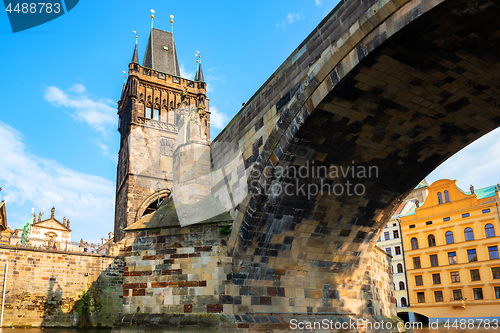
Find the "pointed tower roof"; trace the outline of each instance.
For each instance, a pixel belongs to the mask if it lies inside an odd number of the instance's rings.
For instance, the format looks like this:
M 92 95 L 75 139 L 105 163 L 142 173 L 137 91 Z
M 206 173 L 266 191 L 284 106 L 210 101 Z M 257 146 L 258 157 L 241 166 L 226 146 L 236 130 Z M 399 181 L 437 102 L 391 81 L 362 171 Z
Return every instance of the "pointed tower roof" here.
M 203 71 L 202 73 L 201 61 L 198 65 L 198 66 L 195 76 L 194 81 L 199 81 L 204 82 Z
M 133 55 L 132 60 L 131 62 L 139 64 L 138 54 L 137 45 L 136 43 L 135 46 Z
M 143 63 L 143 66 L 158 71 L 177 76 L 180 76 L 180 72 L 177 57 L 174 39 L 172 33 L 158 29 L 152 27 L 150 34 Z

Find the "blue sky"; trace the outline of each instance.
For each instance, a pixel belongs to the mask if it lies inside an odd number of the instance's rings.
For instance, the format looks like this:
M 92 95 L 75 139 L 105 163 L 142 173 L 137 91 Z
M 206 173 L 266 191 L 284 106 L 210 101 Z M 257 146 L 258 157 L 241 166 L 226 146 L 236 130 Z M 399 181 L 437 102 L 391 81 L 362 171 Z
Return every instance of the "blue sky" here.
M 135 40 L 133 30 L 137 30 L 140 62 L 144 54 L 150 27 L 150 9 L 156 10 L 154 27 L 170 30 L 169 15 L 174 14 L 174 35 L 182 74 L 186 77 L 194 76 L 196 63 L 194 53 L 201 51 L 205 81 L 209 84 L 208 96 L 211 102 L 213 138 L 241 107 L 336 4 L 336 0 L 304 0 L 235 2 L 197 1 L 82 1 L 73 10 L 57 19 L 26 31 L 12 34 L 6 12 L 0 13 L 2 80 L 2 104 L 0 124 L 0 196 L 7 201 L 8 224 L 15 229 L 30 217 L 31 206 L 36 212 L 56 206 L 56 218 L 62 220 L 63 215 L 71 220 L 72 240 L 98 241 L 113 229 L 115 183 L 118 142 L 116 108 L 123 82 L 123 73 L 131 59 Z M 496 172 L 500 133 L 495 131 L 456 155 L 427 178 L 431 182 L 441 178 L 458 179 L 458 185 L 467 190 L 471 182 L 478 188 L 499 182 Z

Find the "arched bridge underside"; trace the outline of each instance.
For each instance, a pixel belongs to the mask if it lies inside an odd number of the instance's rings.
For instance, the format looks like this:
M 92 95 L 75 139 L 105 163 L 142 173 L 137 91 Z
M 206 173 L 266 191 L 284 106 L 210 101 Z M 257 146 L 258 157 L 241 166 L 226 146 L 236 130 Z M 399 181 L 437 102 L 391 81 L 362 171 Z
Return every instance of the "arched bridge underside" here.
M 299 288 L 301 293 L 283 296 L 282 309 L 292 309 L 295 303 L 307 304 L 307 312 L 363 312 L 371 302 L 362 299 L 377 299 L 377 295 L 359 296 L 371 282 L 355 270 L 364 266 L 380 232 L 401 199 L 437 166 L 464 147 L 500 125 L 500 0 L 464 0 L 422 1 L 379 1 L 374 3 L 315 57 L 314 62 L 297 70 L 299 74 L 291 82 L 274 100 L 264 99 L 265 91 L 260 91 L 238 117 L 246 120 L 238 124 L 233 120 L 217 140 L 232 140 L 241 143 L 250 129 L 255 133 L 269 122 L 274 122 L 262 135 L 253 136 L 252 149 L 244 152 L 250 195 L 238 207 L 230 245 L 234 262 L 233 284 L 240 286 L 240 295 L 262 295 L 267 287 Z M 267 104 L 270 110 L 275 107 L 275 116 L 261 118 L 260 108 Z M 274 92 L 282 81 L 277 72 L 266 85 L 277 82 Z M 314 290 L 324 291 L 319 297 L 314 296 Z M 363 1 L 350 1 L 359 6 Z M 329 36 L 319 35 L 325 41 Z M 294 54 L 300 56 L 300 48 Z

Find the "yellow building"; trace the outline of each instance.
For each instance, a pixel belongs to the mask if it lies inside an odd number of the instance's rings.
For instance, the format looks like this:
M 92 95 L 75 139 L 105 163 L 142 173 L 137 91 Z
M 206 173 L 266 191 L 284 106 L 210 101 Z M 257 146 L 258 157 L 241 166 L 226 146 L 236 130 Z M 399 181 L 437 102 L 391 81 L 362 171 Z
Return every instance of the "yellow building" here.
M 499 199 L 498 185 L 476 190 L 471 185 L 471 193 L 466 193 L 459 189 L 454 181 L 444 179 L 434 182 L 428 189 L 428 196 L 425 203 L 401 218 L 401 225 L 411 308 L 415 314 L 427 317 L 432 321 L 445 321 L 449 319 L 500 319 L 500 262 L 498 250 L 500 239 L 497 235 L 500 230 L 499 218 L 500 214 L 498 205 Z

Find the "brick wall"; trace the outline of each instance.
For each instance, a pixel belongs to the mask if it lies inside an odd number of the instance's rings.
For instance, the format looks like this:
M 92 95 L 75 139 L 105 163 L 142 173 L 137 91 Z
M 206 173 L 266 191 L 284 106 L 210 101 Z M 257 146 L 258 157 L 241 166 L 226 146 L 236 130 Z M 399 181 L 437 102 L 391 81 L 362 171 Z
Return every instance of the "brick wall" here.
M 143 231 L 137 234 L 133 243 L 122 251 L 125 262 L 123 292 L 124 302 L 123 313 L 223 313 L 223 306 L 219 301 L 219 295 L 224 293 L 227 277 L 231 272 L 231 258 L 227 257 L 224 239 L 228 237 L 221 234 L 219 229 L 223 224 L 205 224 L 179 228 L 168 228 Z
M 114 318 L 121 311 L 122 303 L 123 261 L 118 257 L 108 257 L 99 255 L 79 254 L 0 247 L 0 289 L 3 284 L 5 263 L 8 263 L 3 326 L 28 326 L 62 326 L 66 327 L 82 325 L 105 326 L 111 326 Z

